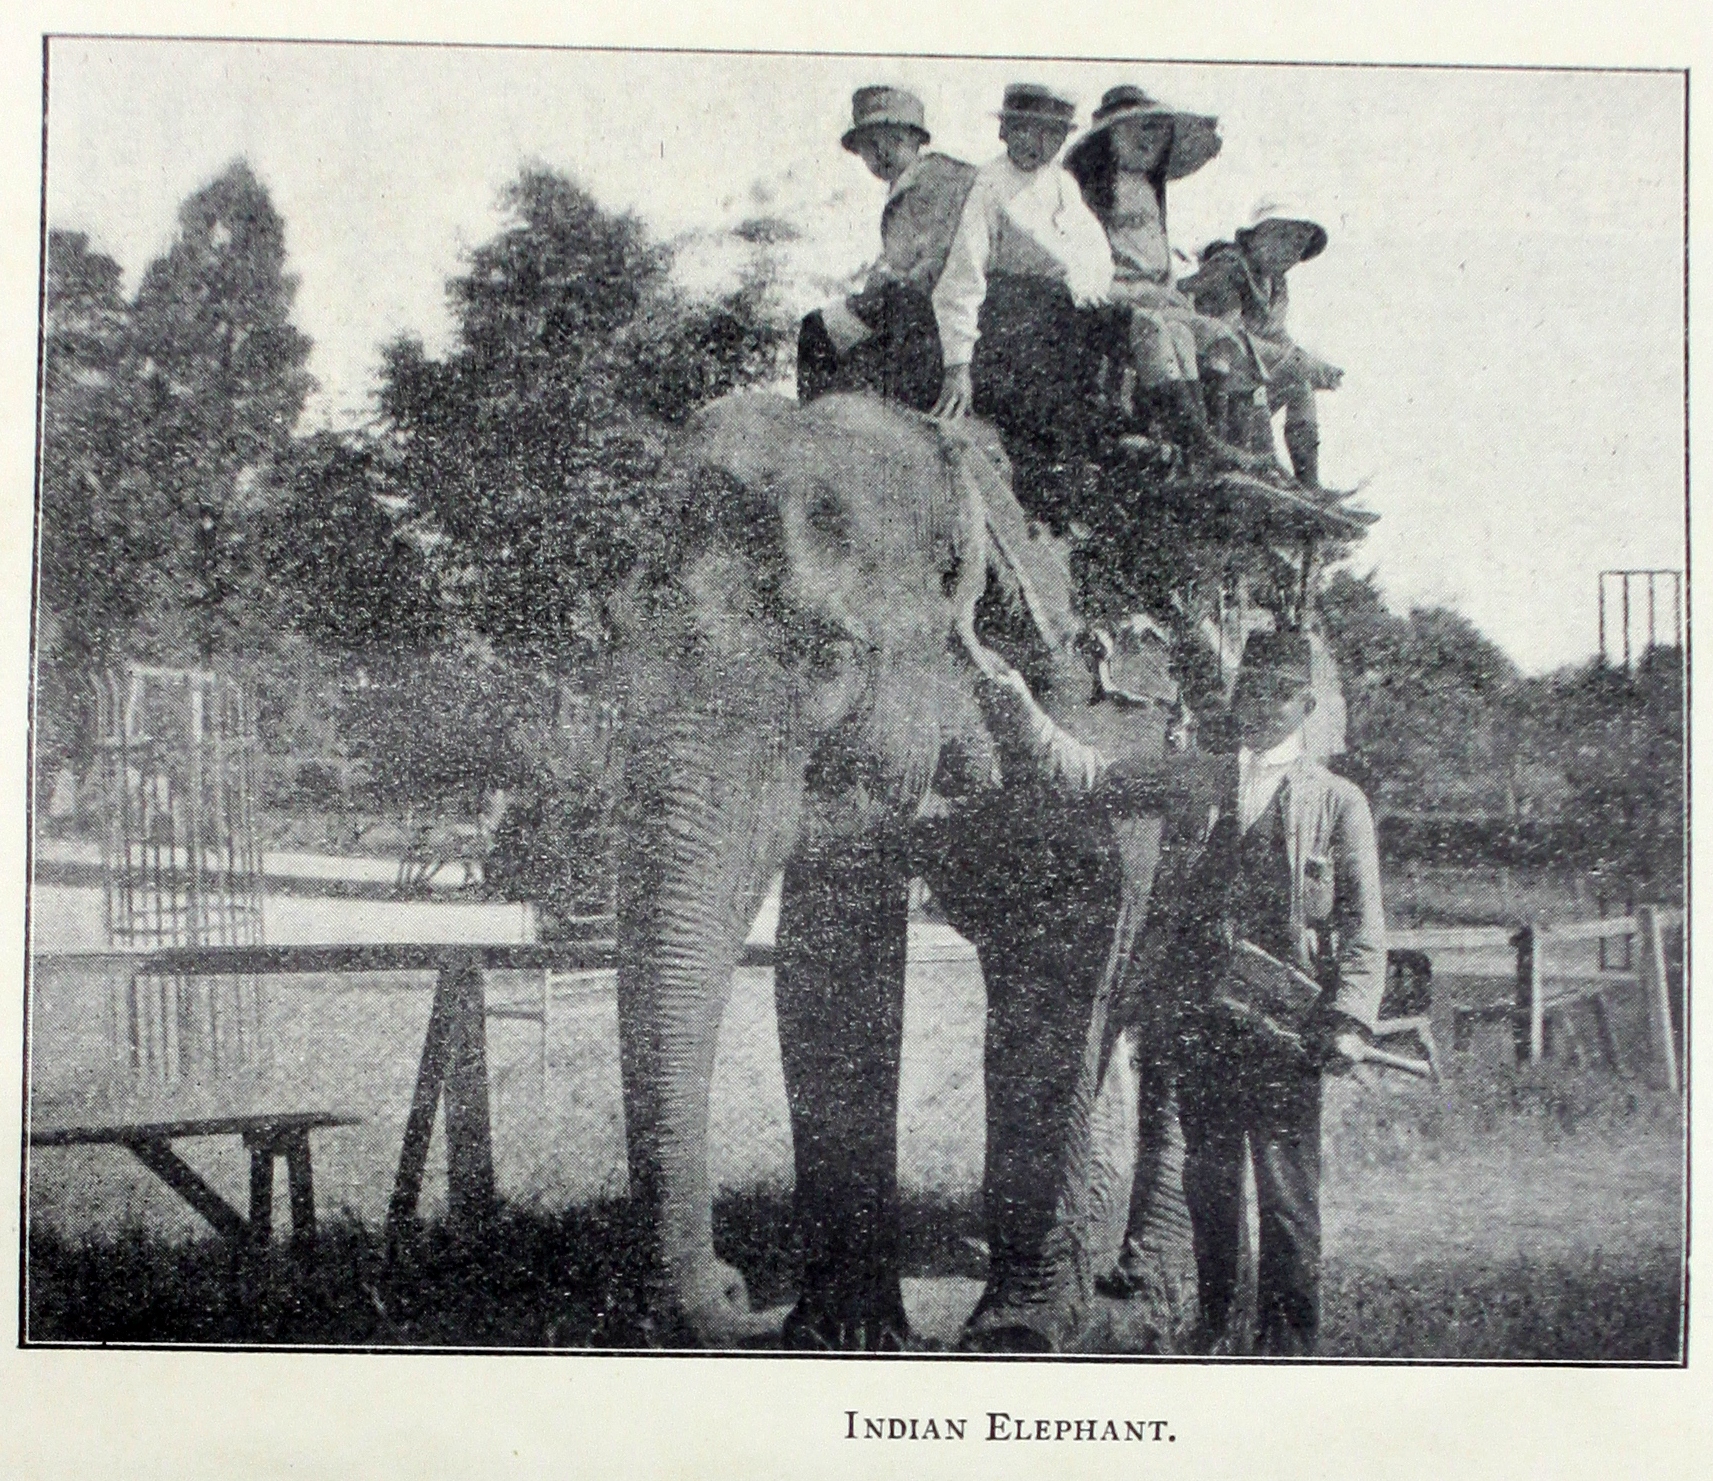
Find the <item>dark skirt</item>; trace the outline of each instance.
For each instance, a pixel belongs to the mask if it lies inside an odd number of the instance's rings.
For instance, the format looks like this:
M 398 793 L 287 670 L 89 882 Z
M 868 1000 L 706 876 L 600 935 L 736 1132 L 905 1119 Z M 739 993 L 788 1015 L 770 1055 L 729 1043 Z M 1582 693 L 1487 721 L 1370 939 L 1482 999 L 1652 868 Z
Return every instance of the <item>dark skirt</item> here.
M 839 357 L 818 310 L 805 317 L 800 327 L 797 375 L 799 399 L 807 403 L 832 392 L 864 391 L 926 412 L 938 399 L 943 371 L 937 324 L 929 297 L 899 283 L 886 283 L 850 299 L 850 308 L 871 330 L 870 337 Z
M 980 335 L 971 362 L 975 412 L 995 423 L 1014 462 L 1017 494 L 1028 511 L 1056 525 L 1074 500 L 1073 487 L 1088 449 L 1098 358 L 1097 348 L 1088 342 L 1096 320 L 1079 312 L 1063 283 L 1032 277 L 998 274 L 991 276 L 979 320 Z

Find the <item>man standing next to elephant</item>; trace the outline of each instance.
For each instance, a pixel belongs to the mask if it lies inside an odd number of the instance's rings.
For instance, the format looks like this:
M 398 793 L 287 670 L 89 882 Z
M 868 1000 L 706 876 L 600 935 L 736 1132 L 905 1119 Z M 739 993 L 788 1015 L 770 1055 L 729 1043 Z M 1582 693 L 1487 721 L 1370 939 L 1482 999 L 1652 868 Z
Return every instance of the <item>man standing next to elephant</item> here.
M 1360 789 L 1311 758 L 1306 746 L 1317 703 L 1316 643 L 1303 632 L 1252 635 L 1232 699 L 1240 750 L 1200 860 L 1186 875 L 1175 915 L 1183 924 L 1167 951 L 1166 982 L 1205 1001 L 1229 962 L 1232 943 L 1246 942 L 1317 979 L 1323 990 L 1298 1047 L 1236 1024 L 1219 1007 L 1193 1009 L 1179 1079 L 1180 1112 L 1185 1136 L 1185 1193 L 1194 1237 L 1204 1341 L 1227 1347 L 1240 1250 L 1244 1159 L 1252 1157 L 1260 1221 L 1256 1347 L 1263 1353 L 1300 1356 L 1315 1351 L 1319 1323 L 1321 1070 L 1344 1067 L 1376 1024 L 1385 976 L 1384 926 L 1377 847 L 1369 807 Z
M 903 89 L 875 85 L 857 90 L 852 99 L 852 126 L 842 137 L 843 148 L 861 157 L 872 174 L 889 186 L 881 220 L 882 253 L 859 293 L 836 300 L 804 317 L 800 328 L 797 377 L 799 398 L 806 402 L 834 391 L 867 390 L 926 412 L 935 402 L 943 376 L 940 343 L 931 297 L 943 269 L 976 173 L 976 167 L 942 154 L 922 152 L 930 141 L 921 100 Z
M 1145 935 L 1144 989 L 1168 994 L 1179 1018 L 1177 1080 L 1185 1147 L 1184 1191 L 1192 1227 L 1205 1346 L 1229 1351 L 1241 1243 L 1243 1160 L 1252 1156 L 1260 1216 L 1257 1348 L 1276 1356 L 1314 1352 L 1319 1320 L 1321 1074 L 1357 1061 L 1376 1023 L 1385 977 L 1384 922 L 1375 831 L 1366 799 L 1356 785 L 1330 772 L 1311 752 L 1325 653 L 1318 640 L 1301 631 L 1253 634 L 1246 645 L 1231 706 L 1240 748 L 1235 756 L 1123 757 L 1110 763 L 1031 714 L 1034 747 L 1113 815 L 1163 814 L 1176 859 L 1162 870 Z M 1240 942 L 1314 978 L 1323 989 L 1296 1042 L 1258 1030 L 1217 1003 Z
M 1104 230 L 1085 202 L 1076 181 L 1056 161 L 1073 125 L 1075 104 L 1042 86 L 1016 83 L 1005 90 L 998 131 L 1007 151 L 978 170 L 933 298 L 946 372 L 933 415 L 950 420 L 973 412 L 994 421 L 1016 466 L 1018 494 L 1032 514 L 1052 516 L 1065 493 L 1058 485 L 1083 453 L 1093 371 L 1077 309 L 1104 302 L 1113 281 L 1113 260 Z

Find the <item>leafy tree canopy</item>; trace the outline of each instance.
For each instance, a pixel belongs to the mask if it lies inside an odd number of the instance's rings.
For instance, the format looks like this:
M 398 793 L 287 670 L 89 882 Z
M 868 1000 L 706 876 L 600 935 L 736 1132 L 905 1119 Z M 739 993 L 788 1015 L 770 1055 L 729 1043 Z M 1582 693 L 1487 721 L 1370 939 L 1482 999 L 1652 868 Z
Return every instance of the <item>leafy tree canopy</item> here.
M 468 270 L 448 285 L 459 333 L 450 355 L 431 360 L 416 341 L 402 340 L 386 347 L 380 409 L 400 458 L 397 480 L 417 518 L 432 531 L 437 578 L 452 608 L 468 626 L 516 655 L 557 662 L 587 657 L 607 636 L 606 602 L 639 557 L 662 537 L 650 479 L 664 446 L 665 424 L 738 385 L 773 373 L 781 336 L 763 316 L 764 283 L 752 279 L 715 304 L 692 303 L 669 283 L 669 251 L 651 242 L 635 216 L 605 212 L 578 186 L 549 170 L 531 167 L 503 192 L 509 225 L 471 255 Z

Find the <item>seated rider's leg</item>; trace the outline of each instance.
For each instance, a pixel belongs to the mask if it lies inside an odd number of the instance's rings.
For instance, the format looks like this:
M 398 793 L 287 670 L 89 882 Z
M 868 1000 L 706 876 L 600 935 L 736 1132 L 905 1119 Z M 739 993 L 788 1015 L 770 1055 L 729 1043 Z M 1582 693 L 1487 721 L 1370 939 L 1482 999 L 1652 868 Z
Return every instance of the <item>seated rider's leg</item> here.
M 981 311 L 980 332 L 970 367 L 976 413 L 994 423 L 1014 464 L 1014 488 L 1026 511 L 1060 529 L 1078 496 L 1075 486 L 1087 445 L 1092 374 L 1085 347 L 1086 329 L 1063 283 L 1020 275 L 993 274 Z
M 836 388 L 839 374 L 839 361 L 836 349 L 826 328 L 820 310 L 805 315 L 800 324 L 797 354 L 797 391 L 800 402 L 808 403 Z
M 1283 367 L 1269 384 L 1269 404 L 1272 409 L 1284 408 L 1284 440 L 1297 480 L 1310 488 L 1319 486 L 1318 469 L 1319 431 L 1314 389 L 1306 376 Z
M 886 398 L 925 413 L 937 402 L 944 370 L 937 325 L 930 299 L 925 294 L 901 284 L 889 284 L 880 292 L 874 346 L 878 361 L 879 392 Z
M 1252 467 L 1255 459 L 1217 434 L 1211 422 L 1200 384 L 1195 333 L 1186 320 L 1139 308 L 1132 314 L 1131 344 L 1140 386 L 1162 410 L 1171 439 L 1190 456 L 1243 467 Z

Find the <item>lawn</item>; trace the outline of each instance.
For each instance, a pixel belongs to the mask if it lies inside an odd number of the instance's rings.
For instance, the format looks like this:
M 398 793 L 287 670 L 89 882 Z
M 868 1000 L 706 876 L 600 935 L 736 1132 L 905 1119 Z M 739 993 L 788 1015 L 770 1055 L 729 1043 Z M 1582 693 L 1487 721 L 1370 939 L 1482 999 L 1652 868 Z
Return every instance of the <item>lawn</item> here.
M 237 1282 L 204 1225 L 124 1154 L 109 1147 L 36 1152 L 29 1163 L 28 1330 L 31 1340 L 595 1346 L 639 1340 L 631 1314 L 613 1308 L 614 1278 L 637 1243 L 625 1203 L 616 1019 L 609 977 L 562 982 L 555 996 L 543 1094 L 535 1024 L 490 1023 L 496 1167 L 504 1208 L 498 1228 L 476 1248 L 462 1245 L 440 1226 L 446 1188 L 438 1138 L 424 1197 L 425 1232 L 399 1263 L 386 1265 L 380 1235 L 430 1001 L 426 978 L 279 979 L 270 987 L 275 1059 L 310 1091 L 366 1109 L 363 1125 L 318 1133 L 314 1155 L 324 1237 L 307 1268 L 280 1249 Z M 1441 1086 L 1394 1083 L 1377 1095 L 1344 1081 L 1330 1084 L 1325 1121 L 1324 1351 L 1341 1356 L 1674 1361 L 1679 1349 L 1684 1188 L 1683 1126 L 1679 1099 L 1650 1083 L 1640 1014 L 1618 1014 L 1626 1073 L 1597 1062 L 1513 1066 L 1504 1029 L 1481 1030 L 1466 1052 L 1451 1051 L 1451 1006 L 1504 995 L 1507 982 L 1453 978 L 1436 983 L 1438 1030 L 1449 1073 Z M 910 976 L 900 1127 L 910 1271 L 954 1303 L 971 1300 L 982 1271 L 978 1199 L 984 1127 L 980 1075 L 983 989 L 972 961 L 915 962 Z M 790 1142 L 767 973 L 740 973 L 721 1043 L 712 1105 L 717 1244 L 743 1271 L 759 1304 L 789 1300 L 792 1262 L 787 1233 Z M 32 1028 L 38 1088 L 77 1076 L 102 1044 L 99 982 L 42 973 Z M 248 1167 L 239 1149 L 196 1144 L 187 1157 L 234 1202 L 243 1203 Z M 491 982 L 490 999 L 536 992 L 529 980 Z

